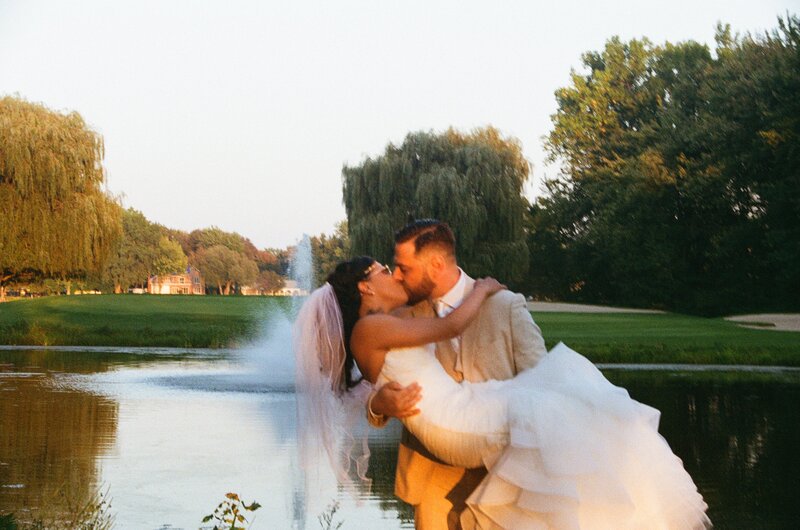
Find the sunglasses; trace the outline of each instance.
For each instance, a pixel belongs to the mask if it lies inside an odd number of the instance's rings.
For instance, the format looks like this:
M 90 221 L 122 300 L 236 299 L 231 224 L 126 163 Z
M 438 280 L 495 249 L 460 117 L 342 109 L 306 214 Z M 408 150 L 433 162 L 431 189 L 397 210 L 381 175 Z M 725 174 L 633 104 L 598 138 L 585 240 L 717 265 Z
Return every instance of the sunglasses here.
M 390 267 L 386 265 L 383 265 L 375 261 L 372 265 L 365 270 L 365 277 L 369 278 L 373 273 L 380 273 L 390 275 L 393 273 Z

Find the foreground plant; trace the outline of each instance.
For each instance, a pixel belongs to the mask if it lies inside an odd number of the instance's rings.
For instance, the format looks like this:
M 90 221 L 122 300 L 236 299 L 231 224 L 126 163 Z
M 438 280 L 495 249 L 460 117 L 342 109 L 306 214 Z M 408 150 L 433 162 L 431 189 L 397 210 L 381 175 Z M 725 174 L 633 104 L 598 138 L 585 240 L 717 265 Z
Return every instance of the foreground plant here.
M 227 493 L 224 500 L 219 504 L 212 514 L 205 516 L 201 522 L 207 523 L 213 520 L 215 523 L 211 530 L 244 530 L 249 522 L 244 515 L 245 512 L 253 512 L 262 506 L 255 501 L 248 505 L 244 503 L 236 493 Z
M 333 501 L 322 514 L 318 516 L 318 520 L 323 530 L 337 530 L 341 528 L 343 524 L 343 520 L 334 524 L 334 517 L 340 506 L 338 501 Z
M 65 510 L 54 513 L 40 514 L 30 522 L 18 521 L 13 514 L 7 514 L 0 516 L 0 530 L 111 530 L 115 523 L 115 516 L 110 512 L 111 504 L 107 489 L 103 491 L 99 489 L 82 498 L 76 498 L 68 492 L 68 488 L 64 487 L 58 491 L 58 500 L 53 503 L 66 507 Z

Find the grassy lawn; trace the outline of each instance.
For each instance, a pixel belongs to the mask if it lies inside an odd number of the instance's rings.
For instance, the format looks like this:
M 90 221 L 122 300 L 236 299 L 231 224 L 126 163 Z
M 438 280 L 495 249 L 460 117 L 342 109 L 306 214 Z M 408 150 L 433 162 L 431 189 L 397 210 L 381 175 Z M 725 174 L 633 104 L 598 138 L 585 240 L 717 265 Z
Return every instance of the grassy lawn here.
M 800 366 L 800 333 L 765 329 L 747 329 L 720 318 L 703 318 L 670 313 L 664 314 L 602 313 L 542 313 L 534 314 L 534 318 L 541 328 L 549 348 L 561 341 L 596 362 L 611 363 L 665 363 L 734 364 Z
M 292 303 L 290 299 L 251 297 L 120 295 L 87 295 L 20 300 L 0 305 L 0 343 L 23 345 L 161 346 L 176 347 L 226 347 L 240 344 L 254 337 L 270 314 Z M 800 333 L 742 328 L 721 319 L 708 319 L 675 314 L 581 313 L 543 313 L 534 314 L 550 348 L 560 340 L 597 362 L 747 364 L 800 366 Z
M 153 346 L 174 347 L 225 347 L 234 346 L 255 337 L 264 321 L 270 313 L 292 302 L 287 299 L 247 297 L 128 295 L 82 295 L 18 300 L 0 305 L 0 343 L 23 345 Z

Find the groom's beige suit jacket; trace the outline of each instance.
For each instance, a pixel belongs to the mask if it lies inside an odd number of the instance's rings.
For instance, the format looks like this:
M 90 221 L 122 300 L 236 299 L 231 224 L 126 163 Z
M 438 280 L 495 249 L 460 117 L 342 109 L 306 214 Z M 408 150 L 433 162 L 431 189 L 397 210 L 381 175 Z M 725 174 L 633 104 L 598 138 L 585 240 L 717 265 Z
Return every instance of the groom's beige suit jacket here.
M 450 376 L 457 381 L 479 382 L 491 379 L 502 380 L 511 378 L 520 371 L 533 366 L 547 353 L 540 329 L 534 322 L 527 308 L 527 303 L 523 295 L 504 290 L 493 295 L 484 302 L 477 316 L 461 336 L 460 355 L 449 340 L 437 343 L 436 354 L 440 362 Z M 413 505 L 418 504 L 424 499 L 428 485 L 436 479 L 437 470 L 445 464 L 437 460 L 411 433 L 404 429 L 399 451 L 395 487 L 395 492 L 398 497 Z M 432 305 L 428 300 L 413 307 L 411 312 L 414 317 L 437 317 Z M 464 294 L 469 293 L 474 285 L 474 280 L 468 277 Z

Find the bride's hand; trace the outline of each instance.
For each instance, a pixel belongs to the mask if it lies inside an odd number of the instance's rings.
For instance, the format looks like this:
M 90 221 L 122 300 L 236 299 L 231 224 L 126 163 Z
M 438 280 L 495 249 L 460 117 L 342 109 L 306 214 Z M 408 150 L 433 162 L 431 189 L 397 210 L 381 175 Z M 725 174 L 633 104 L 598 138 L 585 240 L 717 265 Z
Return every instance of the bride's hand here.
M 503 284 L 502 284 L 495 279 L 490 277 L 485 277 L 487 278 L 477 279 L 475 282 L 474 289 L 481 289 L 486 291 L 487 296 L 495 293 L 499 291 L 508 288 Z

